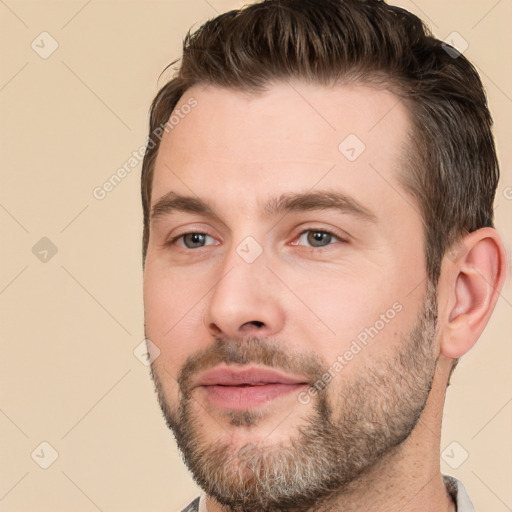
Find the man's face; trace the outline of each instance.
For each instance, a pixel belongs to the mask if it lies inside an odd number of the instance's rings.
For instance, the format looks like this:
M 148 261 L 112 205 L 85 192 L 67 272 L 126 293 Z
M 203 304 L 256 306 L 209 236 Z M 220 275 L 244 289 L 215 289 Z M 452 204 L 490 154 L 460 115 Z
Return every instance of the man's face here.
M 177 110 L 193 96 L 198 105 L 163 137 L 156 163 L 152 195 L 153 215 L 146 259 L 144 289 L 146 336 L 161 350 L 151 367 L 163 412 L 197 481 L 209 494 L 224 504 L 242 504 L 240 510 L 265 510 L 300 503 L 305 508 L 374 467 L 411 433 L 427 399 L 435 368 L 435 290 L 428 293 L 422 222 L 417 205 L 397 180 L 406 158 L 405 141 L 411 125 L 406 108 L 393 94 L 363 86 L 326 87 L 299 83 L 276 83 L 265 93 L 252 95 L 214 87 L 192 87 L 179 102 Z

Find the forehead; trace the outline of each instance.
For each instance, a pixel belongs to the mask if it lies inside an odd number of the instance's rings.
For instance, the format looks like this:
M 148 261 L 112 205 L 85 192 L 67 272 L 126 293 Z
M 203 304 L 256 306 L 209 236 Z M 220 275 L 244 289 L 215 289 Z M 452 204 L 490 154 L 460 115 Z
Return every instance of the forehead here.
M 293 81 L 273 84 L 266 92 L 250 93 L 214 86 L 196 86 L 188 90 L 180 100 L 174 111 L 173 123 L 163 136 L 155 166 L 152 203 L 171 190 L 208 197 L 214 202 L 222 196 L 232 201 L 240 201 L 240 207 L 247 207 L 253 198 L 260 203 L 266 193 L 310 189 L 321 181 L 322 188 L 339 187 L 360 195 L 366 193 L 369 201 L 386 188 L 400 187 L 398 173 L 404 166 L 408 136 L 412 126 L 407 108 L 398 97 L 390 92 L 359 84 L 326 86 Z M 188 104 L 195 104 L 194 108 L 183 108 Z M 241 202 L 240 192 L 245 196 Z

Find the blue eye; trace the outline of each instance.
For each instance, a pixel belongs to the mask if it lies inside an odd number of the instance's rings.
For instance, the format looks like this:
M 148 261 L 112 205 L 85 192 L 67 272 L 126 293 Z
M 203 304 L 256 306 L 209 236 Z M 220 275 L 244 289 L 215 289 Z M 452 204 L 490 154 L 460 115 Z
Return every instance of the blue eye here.
M 186 233 L 177 237 L 172 240 L 172 243 L 175 243 L 182 239 L 182 243 L 181 245 L 188 249 L 194 249 L 203 247 L 207 245 L 214 245 L 211 243 L 206 243 L 207 239 L 214 240 L 213 238 L 205 233 L 193 232 L 189 232 L 191 233 Z
M 344 241 L 338 236 L 328 230 L 318 229 L 309 229 L 301 232 L 297 242 L 293 243 L 293 245 L 302 245 L 317 248 L 321 248 L 330 245 L 334 242 Z M 211 245 L 218 245 L 213 237 L 205 233 L 197 232 L 190 232 L 174 237 L 169 244 L 176 244 L 187 249 L 196 249 Z
M 312 247 L 324 247 L 331 244 L 334 241 L 341 241 L 337 236 L 330 232 L 325 230 L 316 230 L 310 229 L 302 232 L 300 235 L 297 245 L 306 245 L 303 243 L 301 244 L 300 242 L 307 242 L 308 245 Z

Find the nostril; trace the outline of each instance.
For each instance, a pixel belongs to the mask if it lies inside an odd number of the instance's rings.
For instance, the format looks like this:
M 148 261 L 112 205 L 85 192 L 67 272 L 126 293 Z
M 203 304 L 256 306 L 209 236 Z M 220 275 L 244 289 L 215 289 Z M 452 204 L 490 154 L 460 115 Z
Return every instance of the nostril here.
M 264 326 L 264 323 L 260 321 L 252 321 L 247 323 L 254 325 L 259 328 Z
M 217 336 L 222 332 L 220 328 L 215 324 L 214 323 L 210 323 L 208 328 L 213 335 Z

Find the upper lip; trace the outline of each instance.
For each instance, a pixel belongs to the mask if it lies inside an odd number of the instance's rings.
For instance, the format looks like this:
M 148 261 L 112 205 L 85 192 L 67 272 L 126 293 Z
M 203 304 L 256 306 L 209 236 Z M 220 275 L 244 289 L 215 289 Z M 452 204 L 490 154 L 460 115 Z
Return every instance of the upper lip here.
M 200 374 L 195 383 L 194 387 L 203 386 L 221 385 L 228 386 L 253 385 L 276 384 L 307 384 L 308 380 L 303 377 L 296 377 L 284 374 L 272 369 L 259 367 L 235 367 L 226 366 L 222 367 L 216 367 Z

